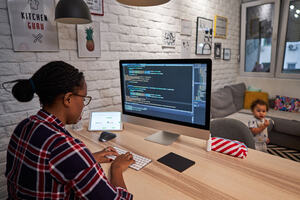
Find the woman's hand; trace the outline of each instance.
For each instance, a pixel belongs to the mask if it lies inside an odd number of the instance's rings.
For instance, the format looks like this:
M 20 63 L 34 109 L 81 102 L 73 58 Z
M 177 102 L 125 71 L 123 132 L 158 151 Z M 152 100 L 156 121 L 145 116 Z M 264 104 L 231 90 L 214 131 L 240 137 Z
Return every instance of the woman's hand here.
M 128 166 L 136 162 L 133 159 L 132 153 L 128 152 L 127 153 L 120 155 L 117 157 L 116 158 L 113 162 L 111 166 L 112 171 L 114 170 L 118 170 L 122 171 L 122 172 L 128 168 Z
M 117 157 L 116 158 L 111 165 L 111 184 L 116 187 L 121 187 L 125 189 L 126 189 L 126 187 L 123 176 L 123 171 L 127 169 L 129 165 L 133 164 L 135 162 L 131 153 L 127 152 L 127 153 L 121 155 Z
M 103 149 L 104 150 L 94 153 L 93 155 L 97 162 L 102 163 L 108 163 L 112 161 L 112 159 L 105 157 L 108 156 L 112 156 L 110 155 L 118 156 L 119 156 L 119 155 L 115 149 L 112 147 L 110 146 Z

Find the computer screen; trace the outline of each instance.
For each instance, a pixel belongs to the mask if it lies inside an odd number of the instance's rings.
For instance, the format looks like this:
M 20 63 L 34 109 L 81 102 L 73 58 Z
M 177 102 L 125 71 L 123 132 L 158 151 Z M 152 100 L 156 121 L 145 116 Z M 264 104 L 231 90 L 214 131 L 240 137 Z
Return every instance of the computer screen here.
M 123 114 L 139 117 L 145 119 L 149 119 L 168 123 L 209 130 L 210 114 L 211 71 L 211 59 L 167 59 L 163 60 L 120 60 L 122 107 Z

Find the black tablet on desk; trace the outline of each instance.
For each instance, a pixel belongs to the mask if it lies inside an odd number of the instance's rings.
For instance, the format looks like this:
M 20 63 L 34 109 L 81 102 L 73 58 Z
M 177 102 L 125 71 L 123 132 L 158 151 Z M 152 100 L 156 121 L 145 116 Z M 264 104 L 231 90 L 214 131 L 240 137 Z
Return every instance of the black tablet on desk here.
M 164 156 L 157 160 L 157 161 L 170 167 L 180 172 L 182 172 L 188 168 L 195 164 L 195 162 L 179 155 L 172 152 L 170 152 L 170 153 Z

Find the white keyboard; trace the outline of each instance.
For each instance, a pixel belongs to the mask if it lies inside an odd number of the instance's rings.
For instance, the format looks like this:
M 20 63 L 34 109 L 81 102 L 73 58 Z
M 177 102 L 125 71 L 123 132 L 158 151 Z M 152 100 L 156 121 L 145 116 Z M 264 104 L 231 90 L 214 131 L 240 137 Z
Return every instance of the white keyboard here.
M 130 165 L 129 167 L 135 169 L 135 170 L 139 170 L 141 169 L 149 163 L 151 162 L 151 159 L 146 158 L 142 156 L 135 154 L 131 152 L 129 152 L 133 155 L 133 159 L 135 160 L 135 163 Z M 121 149 L 117 147 L 114 147 L 115 149 L 120 155 L 123 154 L 127 153 L 128 151 Z M 117 157 L 115 156 L 106 156 L 109 158 L 114 160 Z

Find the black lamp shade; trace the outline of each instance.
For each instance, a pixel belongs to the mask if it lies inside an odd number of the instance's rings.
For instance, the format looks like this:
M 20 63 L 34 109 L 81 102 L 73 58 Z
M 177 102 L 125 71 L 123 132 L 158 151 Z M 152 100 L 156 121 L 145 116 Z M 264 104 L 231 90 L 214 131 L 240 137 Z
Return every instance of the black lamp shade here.
M 88 7 L 84 1 L 82 0 L 60 0 L 57 5 L 55 11 L 55 19 L 57 22 L 69 24 L 87 24 L 92 22 L 90 11 Z
M 168 2 L 171 0 L 117 0 L 118 2 L 126 5 L 135 6 L 154 6 L 163 4 Z

